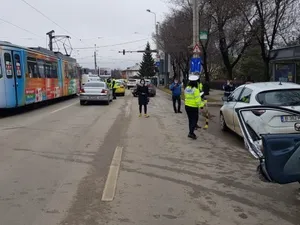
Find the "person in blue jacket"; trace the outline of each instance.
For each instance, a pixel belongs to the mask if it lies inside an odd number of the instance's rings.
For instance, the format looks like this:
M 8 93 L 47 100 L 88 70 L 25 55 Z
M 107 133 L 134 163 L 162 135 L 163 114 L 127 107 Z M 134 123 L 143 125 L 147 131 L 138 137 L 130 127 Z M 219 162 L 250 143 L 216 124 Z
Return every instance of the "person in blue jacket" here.
M 171 87 L 169 87 L 172 92 L 172 96 L 174 112 L 177 113 L 182 113 L 180 109 L 181 109 L 181 98 L 182 86 L 180 82 L 179 82 L 177 78 L 175 78 L 173 82 L 170 86 Z M 178 107 L 176 107 L 176 102 L 178 103 Z

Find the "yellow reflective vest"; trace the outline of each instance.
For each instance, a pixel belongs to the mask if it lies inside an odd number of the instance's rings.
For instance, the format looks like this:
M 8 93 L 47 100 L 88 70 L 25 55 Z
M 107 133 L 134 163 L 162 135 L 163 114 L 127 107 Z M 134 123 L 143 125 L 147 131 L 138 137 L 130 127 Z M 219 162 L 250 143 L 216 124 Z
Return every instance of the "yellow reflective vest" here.
M 113 87 L 111 87 L 115 89 L 118 88 L 117 85 L 116 81 L 117 80 L 113 79 L 112 84 Z
M 108 87 L 108 88 L 112 88 L 112 84 L 110 80 L 110 82 L 106 81 L 106 83 Z
M 202 106 L 201 101 L 200 93 L 198 88 L 193 88 L 189 86 L 187 86 L 185 90 L 185 104 L 186 106 L 198 108 Z
M 201 93 L 203 89 L 203 85 L 200 81 L 198 84 L 198 88 Z

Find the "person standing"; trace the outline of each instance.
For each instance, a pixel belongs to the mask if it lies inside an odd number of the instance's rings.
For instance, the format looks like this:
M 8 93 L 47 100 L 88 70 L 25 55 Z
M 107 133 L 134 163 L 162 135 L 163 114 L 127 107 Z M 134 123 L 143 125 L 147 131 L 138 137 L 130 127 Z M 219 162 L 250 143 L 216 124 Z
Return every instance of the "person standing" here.
M 175 113 L 182 113 L 180 109 L 181 109 L 181 96 L 182 86 L 176 78 L 175 78 L 173 83 L 169 87 L 172 92 L 172 94 L 173 108 Z M 176 101 L 178 105 L 178 107 L 176 107 L 176 106 Z
M 139 116 L 140 118 L 142 115 L 142 109 L 144 106 L 144 115 L 147 119 L 149 116 L 147 113 L 147 107 L 149 100 L 149 92 L 148 87 L 149 86 L 145 85 L 145 80 L 142 78 L 139 85 L 137 85 L 137 90 L 136 92 L 138 96 L 139 112 L 140 113 Z
M 189 125 L 189 132 L 188 137 L 195 140 L 197 137 L 194 132 L 195 128 L 196 128 L 199 115 L 199 107 L 201 107 L 201 100 L 200 93 L 198 88 L 198 84 L 197 79 L 198 81 L 198 76 L 194 75 L 190 75 L 189 78 L 189 83 L 185 89 L 185 109 L 188 117 Z
M 113 95 L 113 99 L 116 99 L 116 92 L 115 94 L 117 87 L 117 85 L 115 79 L 113 79 L 112 82 L 112 89 Z

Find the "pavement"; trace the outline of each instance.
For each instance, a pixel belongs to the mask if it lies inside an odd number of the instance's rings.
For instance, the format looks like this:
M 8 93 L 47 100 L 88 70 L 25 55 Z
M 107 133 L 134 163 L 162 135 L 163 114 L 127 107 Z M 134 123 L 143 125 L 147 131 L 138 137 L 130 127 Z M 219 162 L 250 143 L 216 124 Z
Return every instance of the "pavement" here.
M 148 225 L 156 224 L 173 225 L 191 224 L 198 225 L 230 225 L 234 224 L 253 225 L 270 225 L 277 224 L 284 225 L 299 224 L 300 203 L 299 184 L 281 185 L 262 183 L 256 176 L 256 162 L 242 147 L 242 140 L 229 133 L 225 134 L 218 130 L 218 116 L 212 118 L 208 131 L 198 130 L 199 140 L 191 140 L 187 138 L 187 114 L 174 114 L 169 95 L 157 89 L 157 96 L 149 100 L 149 118 L 138 118 L 137 101 L 128 91 L 125 97 L 120 97 L 109 106 L 95 104 L 80 106 L 78 98 L 72 99 L 31 111 L 0 119 L 0 224 L 9 225 L 108 225 L 125 224 Z M 209 108 L 214 114 L 218 115 L 218 107 Z

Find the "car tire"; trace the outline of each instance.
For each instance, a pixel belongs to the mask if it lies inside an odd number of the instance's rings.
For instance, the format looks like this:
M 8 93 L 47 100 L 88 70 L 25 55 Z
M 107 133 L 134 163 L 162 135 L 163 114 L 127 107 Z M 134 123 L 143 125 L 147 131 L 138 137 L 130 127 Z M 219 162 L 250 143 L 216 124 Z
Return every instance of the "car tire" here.
M 121 96 L 125 96 L 125 93 L 122 93 Z
M 105 105 L 109 105 L 110 104 L 110 100 L 107 100 L 105 103 Z
M 227 125 L 226 124 L 225 119 L 222 113 L 220 113 L 220 127 L 222 131 L 227 131 L 228 129 Z
M 80 101 L 80 105 L 84 105 L 85 101 L 81 100 Z

